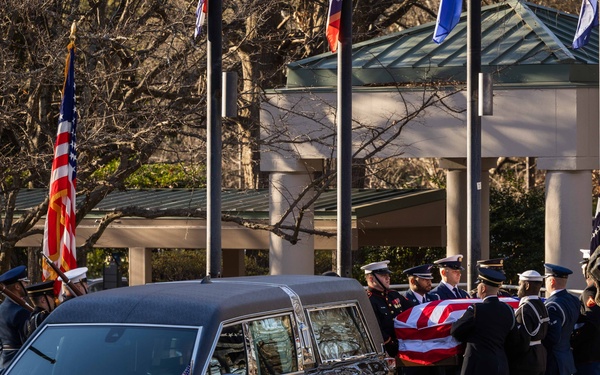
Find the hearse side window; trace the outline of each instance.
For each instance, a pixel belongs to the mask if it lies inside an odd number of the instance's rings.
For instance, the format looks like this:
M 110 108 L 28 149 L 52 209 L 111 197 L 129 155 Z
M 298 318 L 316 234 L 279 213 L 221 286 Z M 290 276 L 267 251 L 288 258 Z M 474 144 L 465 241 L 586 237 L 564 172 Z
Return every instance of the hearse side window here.
M 334 307 L 307 309 L 320 356 L 323 362 L 331 361 L 374 353 L 375 351 L 367 333 L 365 326 L 358 309 L 355 305 L 347 305 Z
M 250 331 L 252 346 L 252 353 L 257 364 L 259 375 L 268 375 L 283 374 L 298 371 L 298 365 L 292 326 L 290 317 L 286 315 L 284 316 L 272 317 L 258 320 L 250 321 L 248 325 Z
M 247 364 L 246 349 L 242 324 L 223 327 L 222 331 L 211 359 L 207 374 L 211 375 L 230 374 L 247 374 Z
M 284 315 L 253 320 L 238 324 L 223 327 L 206 375 L 236 374 L 267 375 L 284 374 L 298 371 L 298 365 L 291 319 L 289 315 Z M 248 365 L 248 355 L 251 359 Z

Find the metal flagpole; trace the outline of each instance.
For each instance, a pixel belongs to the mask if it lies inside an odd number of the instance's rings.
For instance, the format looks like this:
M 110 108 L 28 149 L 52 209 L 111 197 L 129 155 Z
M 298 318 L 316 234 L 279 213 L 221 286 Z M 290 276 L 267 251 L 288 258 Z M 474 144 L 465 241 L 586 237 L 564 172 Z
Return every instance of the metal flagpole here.
M 468 197 L 467 208 L 467 220 L 468 224 L 467 231 L 467 290 L 472 290 L 477 277 L 477 262 L 481 257 L 481 126 L 481 118 L 478 113 L 478 76 L 481 70 L 481 5 L 480 0 L 468 0 L 467 11 L 467 167 L 467 193 Z
M 338 82 L 337 99 L 338 113 L 336 121 L 337 129 L 337 240 L 337 270 L 339 275 L 343 277 L 352 277 L 352 271 L 352 158 L 352 0 L 343 0 L 342 4 L 339 41 L 341 45 L 338 52 Z
M 221 158 L 222 149 L 221 114 L 222 64 L 222 0 L 208 0 L 207 63 L 207 176 L 208 183 L 207 188 L 207 213 L 206 226 L 207 275 L 214 277 L 220 277 L 222 256 L 221 249 L 221 177 L 222 173 Z

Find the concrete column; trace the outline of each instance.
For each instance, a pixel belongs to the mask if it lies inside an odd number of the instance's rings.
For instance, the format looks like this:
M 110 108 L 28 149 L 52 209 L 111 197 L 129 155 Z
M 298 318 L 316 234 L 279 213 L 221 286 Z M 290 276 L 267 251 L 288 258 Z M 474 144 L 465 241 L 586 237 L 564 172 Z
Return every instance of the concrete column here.
M 447 256 L 459 254 L 466 256 L 467 238 L 467 203 L 466 180 L 467 176 L 466 169 L 448 169 L 446 175 L 446 208 L 447 216 L 446 220 L 447 226 Z
M 467 182 L 466 159 L 440 159 L 440 167 L 446 169 L 446 208 L 447 216 L 446 220 L 447 232 L 447 256 L 462 254 L 466 259 L 467 253 Z M 482 182 L 481 201 L 481 259 L 488 259 L 490 256 L 490 239 L 489 232 L 490 222 L 489 218 L 490 196 L 489 169 L 496 167 L 496 158 L 484 158 L 482 161 L 482 171 L 481 178 Z
M 304 195 L 299 203 L 288 213 L 289 208 L 301 195 L 311 182 L 311 175 L 306 172 L 271 172 L 270 177 L 270 223 L 275 225 L 287 213 L 283 224 L 294 226 L 299 219 L 303 228 L 314 229 L 314 213 L 312 209 L 312 205 L 301 211 L 301 208 L 315 195 L 310 192 Z M 294 244 L 272 233 L 270 233 L 270 252 L 269 256 L 270 266 L 270 274 L 314 274 L 314 236 L 303 233 L 298 234 L 298 241 Z M 285 230 L 286 233 L 293 234 L 293 230 Z
M 592 208 L 592 185 L 591 172 L 579 170 L 569 171 L 549 170 L 546 175 L 545 186 L 546 190 L 545 211 L 545 262 L 565 266 L 574 272 L 573 276 L 569 278 L 568 288 L 583 289 L 585 284 L 580 272 L 581 254 L 579 250 L 589 248 L 591 232 Z
M 223 265 L 223 269 L 222 276 L 225 277 L 245 276 L 245 250 L 241 249 L 224 249 L 222 252 Z
M 152 252 L 150 248 L 136 247 L 129 248 L 129 286 L 138 285 L 142 285 L 152 282 Z

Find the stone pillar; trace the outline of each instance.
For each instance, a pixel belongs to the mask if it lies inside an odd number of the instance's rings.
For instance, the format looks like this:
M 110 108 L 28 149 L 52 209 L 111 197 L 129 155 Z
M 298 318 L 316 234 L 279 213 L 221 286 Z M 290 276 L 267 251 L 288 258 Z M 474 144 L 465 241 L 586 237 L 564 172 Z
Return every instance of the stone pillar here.
M 580 271 L 581 254 L 579 250 L 589 248 L 592 225 L 592 186 L 591 171 L 575 170 L 547 170 L 545 185 L 546 189 L 545 218 L 545 262 L 565 266 L 574 272 L 573 276 L 569 278 L 568 288 L 583 289 L 585 284 Z
M 301 227 L 314 230 L 314 213 L 312 209 L 312 205 L 302 211 L 299 210 L 314 196 L 313 192 L 304 193 L 305 189 L 311 184 L 312 178 L 311 174 L 304 172 L 271 172 L 270 177 L 270 224 L 276 224 L 285 214 L 284 225 L 295 226 L 297 220 L 301 220 Z M 314 236 L 299 232 L 298 241 L 294 244 L 283 238 L 272 233 L 270 235 L 270 252 L 269 256 L 270 268 L 270 274 L 314 274 Z M 292 204 L 298 200 L 301 194 L 305 194 L 295 208 L 288 213 Z M 286 233 L 293 234 L 293 230 L 285 230 Z
M 129 248 L 129 286 L 138 285 L 142 285 L 152 282 L 152 252 L 150 248 L 136 247 Z
M 467 182 L 466 159 L 462 158 L 456 159 L 440 159 L 440 167 L 447 170 L 446 177 L 446 208 L 447 216 L 446 220 L 447 232 L 447 256 L 462 254 L 466 260 L 467 254 L 467 203 L 468 199 L 467 194 Z M 490 256 L 489 216 L 490 196 L 489 169 L 496 167 L 496 158 L 484 158 L 482 161 L 482 169 L 481 178 L 482 182 L 481 201 L 481 258 L 487 260 Z
M 245 249 L 225 249 L 222 251 L 223 263 L 223 267 L 222 276 L 225 277 L 245 276 Z

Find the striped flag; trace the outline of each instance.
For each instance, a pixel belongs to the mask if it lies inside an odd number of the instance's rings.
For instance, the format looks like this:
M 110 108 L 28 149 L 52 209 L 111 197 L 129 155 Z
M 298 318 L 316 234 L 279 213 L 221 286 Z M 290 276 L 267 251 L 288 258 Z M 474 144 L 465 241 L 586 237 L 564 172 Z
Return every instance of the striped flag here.
M 327 23 L 326 35 L 330 48 L 331 52 L 336 52 L 338 43 L 341 24 L 342 0 L 330 0 Z
M 572 45 L 573 49 L 583 48 L 588 42 L 593 28 L 598 25 L 598 4 L 597 0 L 583 0 L 582 3 L 578 24 Z
M 199 0 L 197 5 L 196 14 L 196 20 L 194 38 L 196 38 L 201 32 L 203 24 L 204 26 L 206 15 L 208 12 L 208 0 Z
M 462 10 L 462 0 L 441 0 L 440 4 L 434 32 L 433 41 L 438 44 L 442 43 L 446 37 L 454 28 L 458 24 Z
M 77 268 L 75 231 L 76 223 L 76 164 L 77 160 L 76 149 L 76 130 L 77 118 L 75 100 L 75 84 L 74 73 L 75 45 L 72 41 L 68 46 L 68 52 L 65 69 L 65 78 L 62 95 L 57 136 L 54 149 L 54 153 L 49 190 L 49 202 L 44 231 L 43 251 L 62 271 L 66 271 Z M 43 262 L 43 279 L 57 280 L 57 276 L 50 266 Z
M 479 299 L 451 299 L 447 300 L 438 300 L 418 305 L 399 314 L 394 321 L 395 330 L 399 343 L 399 349 L 398 358 L 419 364 L 430 365 L 458 354 L 462 351 L 461 343 L 454 339 L 450 334 L 452 323 L 460 318 L 471 304 L 482 301 Z M 517 310 L 519 300 L 507 297 L 499 299 Z
M 592 232 L 590 242 L 590 256 L 595 252 L 600 245 L 600 196 L 598 199 L 595 216 L 592 222 Z

